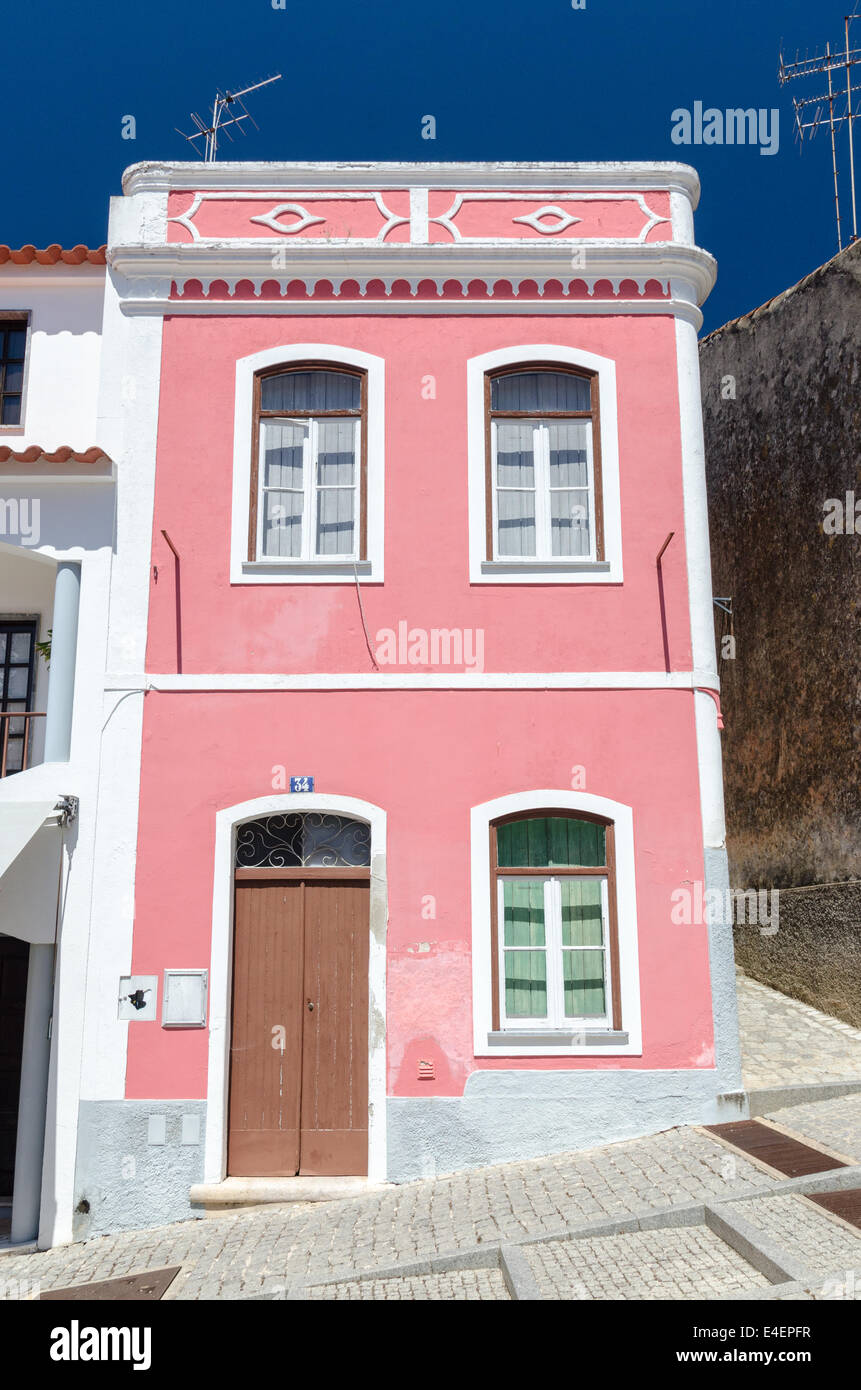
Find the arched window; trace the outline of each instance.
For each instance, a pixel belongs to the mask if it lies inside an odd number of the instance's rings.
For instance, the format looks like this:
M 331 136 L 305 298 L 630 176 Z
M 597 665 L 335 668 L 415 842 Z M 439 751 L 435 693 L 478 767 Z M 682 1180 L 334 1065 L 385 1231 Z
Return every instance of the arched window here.
M 235 869 L 325 869 L 366 867 L 370 865 L 370 826 L 365 822 L 329 813 L 312 811 L 305 813 L 293 812 L 272 815 L 239 825 L 236 832 Z
M 530 363 L 485 374 L 486 496 L 487 560 L 509 562 L 602 561 L 604 556 L 598 387 L 598 374 L 550 363 Z
M 507 816 L 491 824 L 491 916 L 493 977 L 493 1028 L 497 1030 L 545 1030 L 621 1029 L 621 1020 L 613 824 L 598 818 L 547 809 Z
M 367 543 L 367 383 L 365 371 L 335 364 L 307 362 L 269 368 L 254 377 L 252 455 L 248 561 L 281 559 L 299 561 L 365 560 Z

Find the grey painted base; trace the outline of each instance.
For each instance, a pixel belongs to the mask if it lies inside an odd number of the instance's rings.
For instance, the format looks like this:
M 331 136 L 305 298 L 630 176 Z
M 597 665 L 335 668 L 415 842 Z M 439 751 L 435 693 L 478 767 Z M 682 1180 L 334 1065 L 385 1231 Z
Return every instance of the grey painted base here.
M 80 1105 L 74 1205 L 73 1232 L 76 1241 L 116 1231 L 162 1225 L 192 1216 L 189 1189 L 202 1178 L 206 1101 L 148 1101 L 124 1100 L 120 1101 L 82 1101 Z
M 715 1062 L 721 1091 L 733 1091 L 741 1088 L 741 1053 L 738 1020 L 733 929 L 731 924 L 711 923 L 708 928 L 709 956 L 714 1026 Z M 730 886 L 726 849 L 705 847 L 704 852 L 705 890 L 716 890 L 724 896 Z
M 480 1071 L 470 1075 L 462 1098 L 387 1099 L 388 1181 L 401 1182 L 483 1166 L 591 1148 L 690 1123 L 711 1123 L 746 1117 L 748 1100 L 743 1093 L 718 1095 L 715 1071 L 591 1071 L 540 1073 L 528 1071 Z M 190 1203 L 190 1188 L 202 1181 L 206 1102 L 202 1101 L 86 1101 L 81 1103 L 75 1189 L 74 1238 L 80 1240 L 121 1230 L 156 1226 L 201 1215 L 201 1208 Z
M 745 1093 L 720 1094 L 715 1071 L 603 1071 L 538 1073 L 531 1071 L 482 1071 L 471 1073 L 462 1098 L 388 1098 L 388 1180 L 399 1182 L 495 1163 L 509 1162 L 601 1146 L 685 1124 L 722 1122 L 747 1117 Z

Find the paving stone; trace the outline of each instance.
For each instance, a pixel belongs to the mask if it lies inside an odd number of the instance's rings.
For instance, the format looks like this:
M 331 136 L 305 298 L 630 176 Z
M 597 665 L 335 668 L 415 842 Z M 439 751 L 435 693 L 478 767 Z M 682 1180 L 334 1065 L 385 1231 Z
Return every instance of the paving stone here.
M 792 1130 L 801 1137 L 835 1150 L 861 1163 L 861 1092 L 835 1098 L 831 1100 L 804 1104 L 786 1108 L 767 1117 Z
M 847 1024 L 739 974 L 737 987 L 744 1087 L 748 1089 L 861 1079 L 861 1032 Z
M 729 1215 L 734 1213 L 777 1243 L 782 1250 L 808 1268 L 836 1269 L 844 1265 L 848 1268 L 861 1263 L 861 1232 L 856 1233 L 843 1223 L 798 1195 L 760 1197 L 731 1203 Z
M 431 1275 L 343 1282 L 331 1285 L 310 1287 L 302 1291 L 307 1298 L 317 1300 L 433 1300 L 437 1301 L 484 1300 L 508 1300 L 510 1296 L 500 1271 L 491 1269 L 465 1269 Z
M 696 1299 L 743 1292 L 768 1285 L 768 1280 L 705 1226 L 656 1230 L 589 1239 L 550 1241 L 524 1247 L 524 1252 L 544 1298 L 569 1300 Z

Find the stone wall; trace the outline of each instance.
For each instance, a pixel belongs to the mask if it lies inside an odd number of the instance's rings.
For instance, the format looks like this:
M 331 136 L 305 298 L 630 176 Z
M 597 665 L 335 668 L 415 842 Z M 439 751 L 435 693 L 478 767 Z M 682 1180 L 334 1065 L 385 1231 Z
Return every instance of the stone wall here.
M 861 422 L 861 243 L 857 243 L 769 304 L 711 334 L 700 344 L 714 593 L 732 597 L 735 656 L 719 660 L 726 728 L 723 740 L 730 870 L 734 886 L 784 887 L 850 879 L 861 872 L 861 762 L 859 744 L 859 688 L 861 684 L 861 506 L 857 534 L 826 534 L 824 503 L 854 490 L 861 504 L 858 444 Z M 728 631 L 729 620 L 716 609 L 718 638 Z
M 779 929 L 775 935 L 765 935 L 752 926 L 736 927 L 734 934 L 736 962 L 747 975 L 861 1029 L 861 881 L 779 890 Z

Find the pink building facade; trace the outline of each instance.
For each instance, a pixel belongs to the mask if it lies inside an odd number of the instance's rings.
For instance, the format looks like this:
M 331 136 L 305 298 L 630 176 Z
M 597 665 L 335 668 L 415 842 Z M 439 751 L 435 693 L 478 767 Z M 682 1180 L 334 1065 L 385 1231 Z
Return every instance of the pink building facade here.
M 683 165 L 141 165 L 129 170 L 110 216 L 99 439 L 118 477 L 90 956 L 73 1197 L 76 1235 L 186 1216 L 262 1180 L 350 1177 L 380 1183 L 610 1142 L 670 1126 L 741 1114 L 731 928 L 678 919 L 678 895 L 726 887 L 719 724 L 696 335 L 715 262 L 693 242 L 697 176 Z

